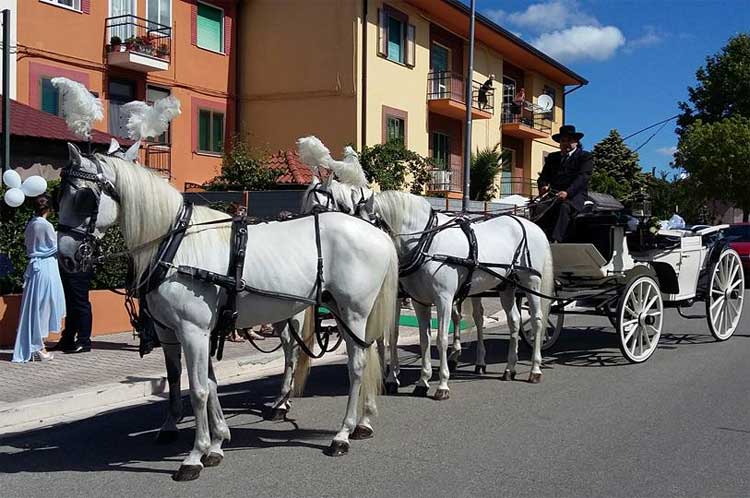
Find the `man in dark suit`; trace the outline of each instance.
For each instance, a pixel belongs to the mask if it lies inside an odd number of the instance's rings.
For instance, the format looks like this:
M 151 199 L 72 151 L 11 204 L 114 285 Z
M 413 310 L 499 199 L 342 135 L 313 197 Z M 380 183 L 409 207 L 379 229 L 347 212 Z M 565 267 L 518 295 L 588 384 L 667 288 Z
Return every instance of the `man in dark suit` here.
M 571 125 L 563 125 L 558 133 L 553 135 L 552 139 L 560 144 L 560 152 L 555 152 L 548 155 L 541 173 L 538 179 L 538 184 L 540 195 L 551 191 L 555 193 L 557 201 L 542 217 L 539 224 L 552 242 L 563 242 L 567 236 L 571 220 L 577 212 L 582 210 L 588 191 L 588 186 L 593 170 L 593 157 L 591 153 L 583 150 L 580 141 L 584 134 L 576 131 L 575 126 Z

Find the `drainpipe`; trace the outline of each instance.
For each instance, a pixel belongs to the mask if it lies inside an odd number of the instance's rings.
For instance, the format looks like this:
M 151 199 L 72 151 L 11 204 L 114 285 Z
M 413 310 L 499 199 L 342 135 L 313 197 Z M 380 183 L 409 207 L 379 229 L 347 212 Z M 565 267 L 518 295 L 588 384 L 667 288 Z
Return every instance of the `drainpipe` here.
M 2 76 L 3 80 L 2 86 L 3 102 L 2 125 L 2 140 L 3 156 L 2 169 L 3 173 L 10 168 L 10 75 L 10 52 L 11 48 L 10 31 L 10 10 L 5 8 L 2 12 L 3 34 L 3 52 L 2 56 L 3 66 Z
M 464 184 L 462 204 L 462 210 L 466 211 L 468 207 L 470 192 L 470 177 L 472 126 L 472 94 L 473 72 L 474 41 L 475 21 L 475 0 L 471 0 L 471 10 L 469 28 L 469 42 L 467 75 L 465 83 L 466 126 L 465 127 L 464 152 Z
M 241 94 L 241 89 L 240 62 L 240 34 L 243 31 L 240 29 L 240 25 L 242 18 L 242 8 L 244 4 L 244 0 L 238 0 L 235 12 L 235 19 L 233 24 L 236 35 L 233 50 L 234 53 L 235 85 L 234 93 L 235 97 L 235 127 L 234 134 L 239 134 L 240 130 Z
M 360 151 L 364 150 L 366 145 L 367 117 L 367 54 L 368 50 L 367 43 L 368 20 L 367 22 L 369 0 L 363 0 L 363 6 L 362 17 L 363 21 L 362 48 L 362 79 L 360 89 L 362 97 L 361 100 L 361 142 Z

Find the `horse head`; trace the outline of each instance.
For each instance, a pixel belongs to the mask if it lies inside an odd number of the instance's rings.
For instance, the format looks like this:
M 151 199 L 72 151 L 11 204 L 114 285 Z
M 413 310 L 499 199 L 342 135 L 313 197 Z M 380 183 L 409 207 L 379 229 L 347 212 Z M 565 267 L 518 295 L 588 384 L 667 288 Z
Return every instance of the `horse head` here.
M 58 201 L 59 208 L 58 257 L 64 270 L 70 272 L 91 271 L 95 262 L 97 240 L 101 238 L 108 227 L 117 222 L 119 215 L 119 196 L 114 185 L 115 177 L 114 172 L 101 157 L 83 155 L 75 145 L 69 144 L 69 163 L 61 172 L 62 182 Z

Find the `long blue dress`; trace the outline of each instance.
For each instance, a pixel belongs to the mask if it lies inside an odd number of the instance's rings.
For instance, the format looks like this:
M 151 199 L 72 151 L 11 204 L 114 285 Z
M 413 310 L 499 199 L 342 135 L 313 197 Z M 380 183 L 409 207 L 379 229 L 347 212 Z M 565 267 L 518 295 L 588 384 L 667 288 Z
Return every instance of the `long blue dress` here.
M 56 256 L 57 250 L 57 237 L 53 225 L 42 217 L 35 216 L 27 225 L 25 231 L 25 242 L 29 262 L 24 277 L 24 286 L 18 327 L 12 362 L 28 362 L 34 353 L 44 348 L 44 341 L 51 331 L 60 331 L 65 313 L 65 299 Z

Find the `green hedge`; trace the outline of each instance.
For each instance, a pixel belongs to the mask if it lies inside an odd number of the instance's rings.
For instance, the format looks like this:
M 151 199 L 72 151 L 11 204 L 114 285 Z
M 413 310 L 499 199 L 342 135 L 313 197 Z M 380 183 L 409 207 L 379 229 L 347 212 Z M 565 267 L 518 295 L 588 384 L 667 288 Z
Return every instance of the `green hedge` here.
M 26 225 L 33 215 L 33 211 L 28 200 L 20 208 L 11 208 L 0 200 L 0 254 L 6 255 L 12 266 L 10 273 L 6 275 L 0 276 L 0 295 L 22 292 L 23 277 L 28 261 L 25 248 L 24 234 Z M 110 260 L 98 267 L 92 285 L 92 289 L 103 289 L 122 288 L 125 284 L 127 273 L 127 257 L 122 257 L 115 260 Z M 109 229 L 102 240 L 102 250 L 104 254 L 108 254 L 123 251 L 125 247 L 119 228 L 115 226 Z M 59 188 L 59 182 L 50 182 L 48 193 L 52 196 L 56 196 Z M 53 225 L 57 225 L 57 214 L 53 213 L 47 218 Z M 5 190 L 0 188 L 0 199 L 4 195 Z

